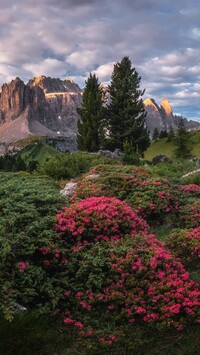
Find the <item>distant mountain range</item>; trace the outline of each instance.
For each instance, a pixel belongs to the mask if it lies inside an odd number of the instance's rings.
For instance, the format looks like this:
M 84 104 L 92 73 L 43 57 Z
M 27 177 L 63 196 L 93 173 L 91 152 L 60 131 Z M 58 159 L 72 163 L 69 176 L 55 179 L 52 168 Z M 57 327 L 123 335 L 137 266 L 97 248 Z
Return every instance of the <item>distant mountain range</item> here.
M 170 132 L 171 127 L 174 131 L 177 130 L 179 124 L 182 117 L 180 116 L 174 115 L 173 112 L 172 108 L 168 100 L 165 98 L 162 99 L 160 106 L 152 99 L 149 98 L 145 100 L 144 101 L 145 108 L 147 112 L 146 121 L 147 127 L 150 133 L 151 138 L 156 127 L 157 128 L 159 132 L 164 131 Z M 188 119 L 184 118 L 184 123 L 186 128 L 191 131 L 192 130 L 200 129 L 200 123 L 196 121 L 190 120 L 186 120 Z
M 26 84 L 18 77 L 10 82 L 3 84 L 0 90 L 0 143 L 10 144 L 31 135 L 46 136 L 52 138 L 65 137 L 76 138 L 77 130 L 77 119 L 78 121 L 77 108 L 81 105 L 82 97 L 82 89 L 70 79 L 61 80 L 44 76 L 40 76 L 32 79 Z M 180 117 L 174 116 L 170 105 L 167 99 L 163 99 L 160 108 L 153 99 L 146 99 L 144 102 L 147 113 L 146 120 L 147 127 L 152 137 L 155 127 L 160 131 L 165 130 L 169 131 L 170 127 L 177 128 L 180 121 Z M 200 122 L 185 120 L 186 127 L 191 130 L 200 128 Z

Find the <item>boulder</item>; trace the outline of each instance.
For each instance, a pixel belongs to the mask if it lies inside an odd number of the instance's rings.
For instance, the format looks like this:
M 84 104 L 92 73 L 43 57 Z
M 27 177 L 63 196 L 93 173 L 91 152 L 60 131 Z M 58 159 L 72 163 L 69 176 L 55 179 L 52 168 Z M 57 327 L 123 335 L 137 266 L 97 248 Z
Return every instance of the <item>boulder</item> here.
M 174 161 L 172 159 L 163 154 L 159 154 L 157 155 L 152 159 L 152 163 L 155 165 L 161 163 L 166 163 L 164 162 L 171 163 Z
M 64 189 L 60 191 L 61 195 L 68 198 L 72 196 L 77 187 L 77 183 L 71 181 L 67 183 Z
M 122 156 L 122 152 L 121 150 L 116 148 L 114 151 L 115 152 L 113 152 L 109 150 L 99 150 L 98 153 L 99 154 L 103 156 L 110 157 L 108 158 L 118 159 Z

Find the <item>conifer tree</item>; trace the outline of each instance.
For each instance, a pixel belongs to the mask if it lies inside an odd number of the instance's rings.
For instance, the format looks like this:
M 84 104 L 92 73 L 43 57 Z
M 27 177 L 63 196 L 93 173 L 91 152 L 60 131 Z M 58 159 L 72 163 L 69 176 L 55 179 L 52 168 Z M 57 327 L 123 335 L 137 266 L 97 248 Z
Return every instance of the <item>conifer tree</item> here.
M 90 73 L 89 77 L 86 81 L 83 96 L 82 105 L 77 111 L 80 117 L 78 121 L 78 132 L 77 137 L 78 149 L 85 151 L 91 151 L 89 152 L 97 151 L 100 147 L 101 142 L 103 133 L 102 122 L 104 109 L 103 104 L 103 95 L 101 87 L 99 83 L 98 84 L 98 79 L 95 75 Z
M 138 152 L 141 154 L 147 149 L 150 144 L 149 134 L 146 127 L 145 118 L 146 114 L 142 98 L 144 91 L 140 90 L 140 84 L 141 78 L 132 66 L 131 60 L 127 56 L 115 64 L 111 79 L 111 83 L 109 87 L 110 98 L 110 102 L 107 108 L 108 131 L 109 133 L 108 145 L 110 149 L 119 148 L 123 150 L 124 143 L 127 142 L 131 145 L 134 152 Z
M 157 126 L 154 130 L 152 139 L 156 141 L 158 140 L 159 136 L 159 132 Z
M 185 119 L 181 118 L 178 128 L 174 143 L 176 147 L 175 151 L 174 152 L 176 157 L 179 158 L 183 159 L 192 157 L 192 152 L 191 154 L 192 149 L 192 145 L 189 134 L 186 129 L 185 127 L 184 120 Z

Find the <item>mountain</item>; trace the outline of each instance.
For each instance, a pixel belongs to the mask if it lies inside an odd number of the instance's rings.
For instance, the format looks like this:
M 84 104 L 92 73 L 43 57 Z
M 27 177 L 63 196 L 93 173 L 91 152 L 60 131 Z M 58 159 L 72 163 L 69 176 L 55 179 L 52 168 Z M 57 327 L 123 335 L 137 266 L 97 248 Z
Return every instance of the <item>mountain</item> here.
M 31 78 L 26 85 L 19 77 L 9 83 L 4 83 L 0 89 L 0 150 L 2 145 L 13 143 L 30 135 L 46 136 L 50 139 L 60 139 L 59 145 L 62 139 L 69 139 L 74 141 L 73 148 L 75 147 L 77 130 L 77 122 L 78 118 L 77 109 L 81 104 L 82 98 L 82 91 L 78 85 L 68 78 L 64 80 L 43 76 Z M 146 122 L 151 138 L 156 127 L 160 131 L 165 130 L 169 131 L 171 127 L 176 130 L 180 121 L 180 117 L 174 115 L 170 104 L 167 99 L 163 99 L 160 106 L 152 99 L 146 99 L 144 102 L 147 113 Z M 200 123 L 193 121 L 189 121 L 185 119 L 185 125 L 189 130 L 200 128 Z M 109 104 L 109 95 L 107 90 L 104 86 L 105 96 Z
M 156 128 L 157 128 L 159 132 L 164 131 L 170 132 L 171 127 L 174 131 L 177 130 L 179 124 L 182 117 L 174 115 L 173 112 L 172 108 L 168 100 L 165 98 L 162 99 L 160 106 L 156 103 L 154 99 L 150 98 L 146 98 L 148 99 L 144 100 L 145 109 L 147 113 L 146 120 L 147 127 L 150 133 L 151 138 L 155 129 Z M 200 123 L 196 121 L 188 120 L 184 118 L 185 127 L 189 130 L 191 130 L 200 129 Z
M 29 135 L 39 135 L 51 137 L 76 137 L 77 125 L 77 107 L 80 106 L 82 98 L 82 89 L 70 79 L 63 80 L 49 78 L 51 77 L 40 76 L 32 79 L 26 84 L 18 77 L 9 83 L 3 84 L 0 90 L 0 142 L 10 143 L 25 138 Z

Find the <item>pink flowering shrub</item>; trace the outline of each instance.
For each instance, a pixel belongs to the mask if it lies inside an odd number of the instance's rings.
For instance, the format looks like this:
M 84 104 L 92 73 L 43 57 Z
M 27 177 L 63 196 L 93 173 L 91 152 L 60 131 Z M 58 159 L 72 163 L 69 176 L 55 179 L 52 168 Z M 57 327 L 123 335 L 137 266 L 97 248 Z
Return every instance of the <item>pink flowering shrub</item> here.
M 71 201 L 78 200 L 93 196 L 103 196 L 116 197 L 127 202 L 132 208 L 137 210 L 140 215 L 148 221 L 148 223 L 163 223 L 168 219 L 168 216 L 173 216 L 178 214 L 180 193 L 178 188 L 165 179 L 152 179 L 147 171 L 137 168 L 137 170 L 130 172 L 129 170 L 125 171 L 124 167 L 119 167 L 115 172 L 113 169 L 109 170 L 109 168 L 102 170 L 97 168 L 93 169 L 92 173 L 99 174 L 96 178 L 91 179 L 90 176 L 91 172 L 82 180 L 79 181 L 78 186 L 73 196 Z
M 196 198 L 197 199 L 191 198 L 193 199 L 190 198 L 186 199 L 185 199 L 184 203 L 181 204 L 180 209 L 180 214 L 179 219 L 181 226 L 181 227 L 190 228 L 200 227 L 200 200 Z
M 162 329 L 174 328 L 181 330 L 188 324 L 200 322 L 200 291 L 197 284 L 189 279 L 189 274 L 185 270 L 182 264 L 165 248 L 164 243 L 159 242 L 154 235 L 127 236 L 117 241 L 99 242 L 92 244 L 89 249 L 85 247 L 72 252 L 70 261 L 73 274 L 69 280 L 68 289 L 65 290 L 63 304 L 63 320 L 68 330 L 78 331 L 79 335 L 97 343 L 111 345 L 123 339 L 125 333 L 118 331 L 125 324 L 131 328 L 140 325 Z M 111 325 L 115 324 L 114 331 Z M 109 344 L 112 336 L 113 341 Z
M 62 238 L 66 239 L 67 243 L 80 247 L 84 244 L 88 244 L 102 240 L 107 241 L 110 239 L 117 240 L 121 238 L 126 234 L 136 235 L 138 232 L 146 234 L 148 227 L 147 223 L 132 210 L 126 203 L 115 198 L 103 197 L 91 197 L 79 202 L 76 202 L 65 208 L 57 214 L 57 230 L 62 233 Z
M 190 267 L 199 267 L 200 261 L 200 227 L 198 227 L 194 229 L 176 229 L 171 233 L 170 237 L 166 242 L 167 245 L 174 254 L 181 259 L 181 262 Z
M 186 185 L 180 185 L 180 190 L 185 193 L 188 194 L 190 194 L 198 196 L 200 195 L 200 186 L 195 184 L 190 184 Z

